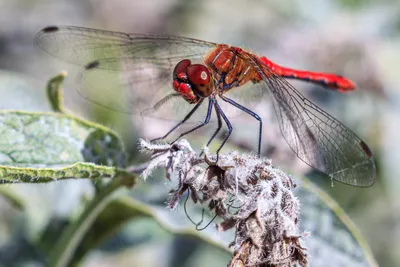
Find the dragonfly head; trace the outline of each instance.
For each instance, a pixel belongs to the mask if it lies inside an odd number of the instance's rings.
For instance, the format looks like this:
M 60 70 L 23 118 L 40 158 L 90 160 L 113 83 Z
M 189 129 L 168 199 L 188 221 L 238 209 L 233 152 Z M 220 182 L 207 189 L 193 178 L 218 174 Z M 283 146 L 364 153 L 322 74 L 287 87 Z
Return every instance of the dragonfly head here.
M 188 58 L 179 62 L 175 67 L 173 74 L 173 87 L 184 99 L 190 103 L 196 103 L 202 98 L 208 97 L 212 94 L 214 87 L 214 82 L 209 70 L 205 65 L 199 64 L 192 64 Z

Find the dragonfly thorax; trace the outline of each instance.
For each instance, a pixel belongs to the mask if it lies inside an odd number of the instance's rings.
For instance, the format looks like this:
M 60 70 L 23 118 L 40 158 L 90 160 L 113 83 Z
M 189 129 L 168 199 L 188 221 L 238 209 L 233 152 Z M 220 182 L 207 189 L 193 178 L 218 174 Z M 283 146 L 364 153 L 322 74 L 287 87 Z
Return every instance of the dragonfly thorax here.
M 246 57 L 247 53 L 239 48 L 226 45 L 219 45 L 209 53 L 205 58 L 205 63 L 211 70 L 214 78 L 219 89 L 223 91 L 227 91 L 235 87 L 243 85 L 249 81 L 256 82 L 261 79 L 254 66 L 255 65 L 250 63 L 252 62 L 250 57 Z

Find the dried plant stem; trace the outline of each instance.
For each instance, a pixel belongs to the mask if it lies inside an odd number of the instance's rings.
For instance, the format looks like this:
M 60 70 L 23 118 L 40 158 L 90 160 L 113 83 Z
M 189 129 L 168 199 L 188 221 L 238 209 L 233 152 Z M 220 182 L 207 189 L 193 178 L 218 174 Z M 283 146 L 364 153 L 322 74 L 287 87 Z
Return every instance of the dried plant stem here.
M 150 144 L 142 140 L 141 145 L 143 151 L 152 153 L 152 159 L 142 175 L 146 179 L 155 168 L 165 168 L 167 179 L 178 178 L 178 187 L 172 191 L 168 204 L 170 208 L 174 208 L 179 204 L 180 196 L 186 192 L 190 192 L 190 196 L 195 203 L 199 202 L 208 205 L 209 210 L 223 221 L 216 225 L 219 232 L 234 228 L 236 232 L 232 246 L 235 252 L 233 257 L 228 266 L 291 266 L 296 263 L 304 266 L 308 266 L 306 250 L 301 243 L 302 235 L 299 230 L 300 216 L 300 203 L 293 193 L 295 185 L 291 176 L 272 166 L 269 160 L 250 155 L 241 155 L 236 152 L 232 152 L 228 154 L 220 154 L 218 158 L 209 156 L 199 157 L 185 139 L 171 145 Z

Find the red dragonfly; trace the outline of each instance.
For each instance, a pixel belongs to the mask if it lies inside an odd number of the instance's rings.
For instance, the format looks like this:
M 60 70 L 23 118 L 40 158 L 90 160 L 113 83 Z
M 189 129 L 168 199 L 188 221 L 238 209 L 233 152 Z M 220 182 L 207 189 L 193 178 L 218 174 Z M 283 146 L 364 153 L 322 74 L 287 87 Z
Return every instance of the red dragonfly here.
M 85 66 L 79 83 L 88 83 L 79 89 L 83 96 L 96 103 L 118 111 L 130 113 L 140 110 L 142 115 L 146 115 L 164 118 L 172 116 L 182 117 L 178 123 L 163 136 L 154 140 L 165 139 L 180 126 L 191 121 L 199 113 L 203 115 L 202 123 L 182 133 L 173 142 L 209 123 L 214 109 L 218 126 L 207 145 L 216 137 L 224 122 L 229 129 L 216 153 L 223 147 L 234 129 L 227 115 L 231 116 L 227 109 L 236 109 L 253 117 L 259 123 L 258 138 L 258 156 L 261 150 L 262 120 L 251 108 L 267 96 L 273 103 L 282 135 L 296 155 L 309 166 L 327 174 L 330 178 L 346 184 L 363 187 L 373 185 L 375 178 L 375 166 L 372 154 L 366 143 L 341 123 L 300 94 L 286 79 L 297 79 L 319 84 L 337 91 L 349 91 L 355 89 L 355 84 L 346 78 L 331 74 L 295 70 L 282 67 L 272 62 L 265 57 L 261 57 L 237 47 L 176 36 L 132 34 L 69 26 L 51 26 L 43 29 L 34 37 L 38 46 L 49 54 L 69 62 Z M 240 101 L 246 99 L 246 107 Z

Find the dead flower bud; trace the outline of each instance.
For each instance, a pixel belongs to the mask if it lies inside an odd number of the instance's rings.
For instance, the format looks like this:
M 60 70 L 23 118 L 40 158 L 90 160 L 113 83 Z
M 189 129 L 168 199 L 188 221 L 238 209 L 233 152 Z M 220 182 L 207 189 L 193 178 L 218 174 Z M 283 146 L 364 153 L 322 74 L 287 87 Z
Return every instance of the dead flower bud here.
M 171 179 L 172 175 L 178 177 L 178 187 L 171 194 L 169 205 L 172 209 L 178 205 L 179 198 L 186 190 L 190 191 L 190 196 L 194 202 L 207 203 L 210 210 L 223 220 L 217 226 L 218 231 L 225 231 L 234 227 L 236 231 L 234 240 L 231 244 L 234 250 L 234 254 L 228 266 L 291 266 L 296 263 L 304 266 L 308 266 L 306 250 L 299 241 L 303 234 L 299 231 L 300 215 L 300 203 L 293 193 L 295 185 L 291 176 L 272 166 L 269 160 L 259 158 L 253 155 L 241 155 L 236 152 L 225 154 L 220 154 L 216 163 L 216 157 L 210 157 L 207 153 L 203 158 L 197 155 L 186 140 L 182 140 L 172 145 L 156 145 L 140 140 L 141 150 L 152 153 L 151 161 L 142 175 L 146 179 L 155 168 L 166 168 L 166 178 Z

